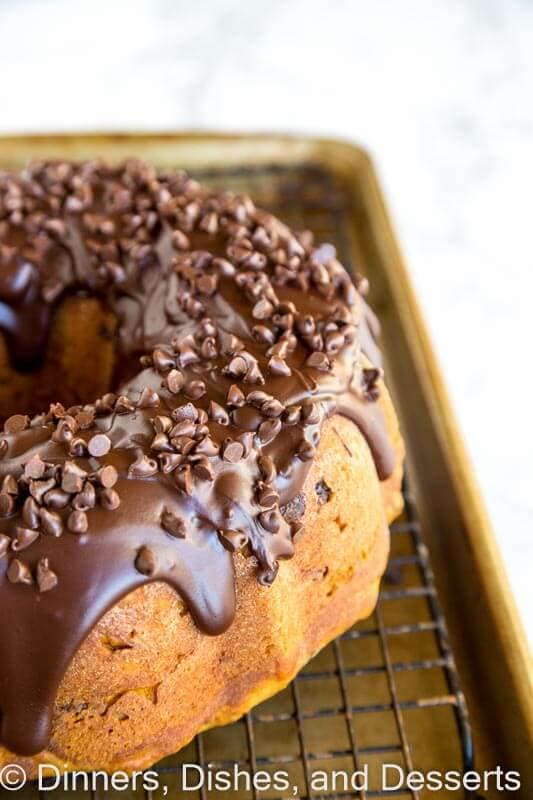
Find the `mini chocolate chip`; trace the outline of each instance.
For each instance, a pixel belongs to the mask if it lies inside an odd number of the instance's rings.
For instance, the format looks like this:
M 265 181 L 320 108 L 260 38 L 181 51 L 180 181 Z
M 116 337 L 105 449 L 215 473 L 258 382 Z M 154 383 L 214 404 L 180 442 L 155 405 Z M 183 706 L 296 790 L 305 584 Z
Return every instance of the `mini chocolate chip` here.
M 11 540 L 9 536 L 0 533 L 0 558 L 6 555 L 9 549 L 11 542 Z
M 51 437 L 54 442 L 61 444 L 66 444 L 70 443 L 74 435 L 73 431 L 72 426 L 69 421 L 63 419 L 59 421 L 56 429 Z
M 18 483 L 16 479 L 13 475 L 9 474 L 3 478 L 2 483 L 1 492 L 7 494 L 15 496 L 19 495 L 19 488 Z
M 225 461 L 232 463 L 236 463 L 243 457 L 244 453 L 244 448 L 242 444 L 237 441 L 227 440 L 223 445 L 222 452 L 222 456 Z
M 218 403 L 212 400 L 211 400 L 209 404 L 208 413 L 210 419 L 219 424 L 223 426 L 229 425 L 229 418 L 228 414 L 224 408 Z
M 25 525 L 34 530 L 39 527 L 39 506 L 33 497 L 29 496 L 26 499 L 23 505 L 22 512 L 22 518 Z
M 289 341 L 284 339 L 277 342 L 271 347 L 267 350 L 267 356 L 279 358 L 284 360 L 287 356 L 290 350 L 289 345 Z
M 63 529 L 63 523 L 61 518 L 56 512 L 52 512 L 45 508 L 41 508 L 39 511 L 40 522 L 44 533 L 57 537 L 61 536 Z
M 210 296 L 214 294 L 217 288 L 218 278 L 216 274 L 206 274 L 199 277 L 196 281 L 195 287 L 197 291 L 201 294 L 206 296 Z
M 378 382 L 382 375 L 382 371 L 377 368 L 364 368 L 362 372 L 363 386 L 365 399 L 371 402 L 375 402 L 380 396 L 380 391 Z
M 263 447 L 273 441 L 280 431 L 282 426 L 281 421 L 277 418 L 265 420 L 259 427 L 258 432 L 259 438 Z
M 69 515 L 67 521 L 67 527 L 72 533 L 79 534 L 85 533 L 88 529 L 88 520 L 87 515 L 84 511 L 78 510 L 73 510 Z
M 288 406 L 283 414 L 283 421 L 288 425 L 294 425 L 299 423 L 301 418 L 301 407 L 297 405 Z
M 133 403 L 128 397 L 124 395 L 120 395 L 116 400 L 114 408 L 115 413 L 120 415 L 123 414 L 130 413 L 134 411 L 135 407 Z
M 196 407 L 190 402 L 174 408 L 172 414 L 173 419 L 177 421 L 186 420 L 190 420 L 194 422 L 197 420 L 198 414 Z
M 336 330 L 328 333 L 325 339 L 325 345 L 326 353 L 333 355 L 337 354 L 341 350 L 345 343 L 344 333 Z
M 105 465 L 97 470 L 96 474 L 96 478 L 100 484 L 102 486 L 107 489 L 113 487 L 116 483 L 118 479 L 118 473 L 115 467 L 111 465 Z
M 205 395 L 206 391 L 206 386 L 204 381 L 200 380 L 194 380 L 187 383 L 184 391 L 186 396 L 192 399 L 196 400 Z
M 264 508 L 270 508 L 279 502 L 279 495 L 271 485 L 264 483 L 258 488 L 257 499 L 260 506 Z
M 246 383 L 263 385 L 265 381 L 264 377 L 257 363 L 258 362 L 252 362 L 249 366 L 243 381 Z
M 246 532 L 237 530 L 227 529 L 220 529 L 219 535 L 224 546 L 231 552 L 235 552 L 241 550 L 248 542 L 249 538 Z
M 14 584 L 20 583 L 30 585 L 33 583 L 33 578 L 30 569 L 26 563 L 14 557 L 11 561 L 7 570 L 7 577 L 10 582 Z
M 357 337 L 357 329 L 355 325 L 349 324 L 343 327 L 342 331 L 344 338 L 346 344 L 353 344 Z
M 274 508 L 261 512 L 258 516 L 259 521 L 262 526 L 271 533 L 276 533 L 279 531 L 281 523 L 280 514 L 278 508 Z
M 84 485 L 82 491 L 75 495 L 72 501 L 73 508 L 77 510 L 84 511 L 94 508 L 96 501 L 96 493 L 93 485 L 88 480 Z
M 179 230 L 174 230 L 171 235 L 171 241 L 172 245 L 176 250 L 181 251 L 185 251 L 190 249 L 190 243 L 188 238 L 185 233 Z
M 112 511 L 117 509 L 121 505 L 121 500 L 119 495 L 117 491 L 111 488 L 105 488 L 100 491 L 98 496 L 100 503 L 104 509 Z
M 246 431 L 238 435 L 237 439 L 243 446 L 243 457 L 246 458 L 249 454 L 252 448 L 254 439 L 254 435 L 251 431 Z
M 87 473 L 73 462 L 71 461 L 66 461 L 63 467 L 63 472 L 61 482 L 61 488 L 65 491 L 71 494 L 76 494 L 82 490 Z
M 310 401 L 306 401 L 302 404 L 301 411 L 301 418 L 304 425 L 314 425 L 319 424 L 322 418 L 322 415 L 319 403 L 317 403 Z
M 274 307 L 267 299 L 263 297 L 258 300 L 254 306 L 252 310 L 252 315 L 254 319 L 263 320 L 267 319 L 271 317 L 274 311 Z
M 301 523 L 297 522 L 292 524 L 291 525 L 291 536 L 293 541 L 297 541 L 303 536 L 305 532 L 305 526 Z M 326 566 L 326 570 L 328 569 Z
M 326 354 L 322 352 L 316 351 L 309 356 L 306 361 L 306 365 L 320 371 L 328 372 L 330 368 L 330 362 Z
M 272 345 L 275 340 L 275 334 L 267 326 L 263 325 L 255 325 L 252 330 L 252 334 L 257 341 L 263 344 Z
M 176 486 L 183 491 L 189 496 L 192 494 L 193 485 L 190 465 L 186 464 L 179 467 L 177 471 L 174 472 Z
M 69 444 L 68 451 L 70 456 L 79 458 L 87 455 L 88 450 L 86 441 L 80 437 L 73 437 Z
M 258 458 L 258 465 L 261 475 L 263 479 L 266 483 L 271 483 L 276 479 L 277 473 L 275 465 L 273 460 L 269 456 L 265 455 L 260 455 Z
M 217 357 L 218 352 L 215 339 L 212 337 L 206 337 L 202 342 L 200 346 L 200 350 L 202 358 L 207 361 L 211 360 Z
M 42 478 L 46 469 L 46 465 L 39 455 L 40 454 L 35 454 L 24 466 L 24 476 L 29 479 L 38 479 Z
M 117 397 L 112 393 L 108 393 L 101 398 L 98 398 L 95 402 L 95 413 L 101 416 L 108 415 L 112 413 L 116 404 Z
M 196 456 L 192 467 L 193 473 L 195 476 L 202 480 L 212 481 L 214 478 L 214 470 L 212 465 L 205 455 Z
M 57 509 L 62 509 L 66 507 L 70 501 L 70 495 L 66 492 L 59 488 L 53 487 L 43 495 L 43 502 L 47 507 Z
M 265 416 L 273 418 L 281 416 L 284 410 L 284 406 L 282 405 L 280 401 L 275 398 L 271 398 L 265 402 L 261 406 L 261 411 Z
M 364 276 L 359 273 L 355 273 L 354 280 L 355 286 L 360 295 L 364 297 L 368 294 L 370 287 L 368 279 Z
M 161 373 L 174 369 L 176 365 L 175 358 L 168 352 L 162 349 L 155 349 L 152 354 L 153 364 L 157 371 Z
M 52 418 L 56 419 L 60 419 L 64 417 L 66 412 L 64 406 L 60 403 L 51 403 L 50 406 L 49 412 Z
M 80 429 L 84 430 L 89 428 L 93 424 L 95 417 L 95 412 L 94 408 L 87 408 L 77 413 L 75 416 L 76 421 Z M 116 411 L 116 404 L 115 409 Z
M 240 407 L 244 406 L 245 402 L 245 397 L 243 393 L 237 385 L 233 384 L 229 388 L 227 396 L 227 404 L 233 406 Z
M 206 317 L 200 321 L 199 326 L 199 332 L 201 337 L 212 338 L 217 337 L 217 327 L 210 318 Z
M 253 270 L 260 271 L 264 270 L 267 264 L 267 258 L 265 254 L 256 251 L 247 256 L 244 260 L 244 265 L 248 268 Z
M 172 452 L 173 449 L 170 443 L 169 438 L 165 433 L 157 433 L 151 443 L 151 449 L 157 452 Z
M 11 543 L 12 550 L 17 552 L 25 549 L 35 542 L 39 537 L 41 533 L 37 530 L 33 530 L 29 528 L 17 526 L 15 529 L 15 537 Z
M 183 460 L 183 456 L 181 454 L 173 453 L 165 453 L 159 456 L 162 470 L 165 474 L 171 473 L 173 471 L 181 464 Z
M 160 400 L 159 396 L 156 391 L 149 387 L 144 387 L 139 398 L 137 402 L 137 407 L 142 408 L 154 408 L 160 406 Z
M 174 425 L 169 434 L 172 438 L 181 437 L 193 437 L 195 433 L 196 429 L 196 425 L 192 420 L 188 419 L 183 419 L 183 420 Z
M 208 435 L 205 435 L 197 444 L 195 450 L 196 454 L 201 454 L 207 456 L 214 456 L 218 454 L 220 449 L 218 444 Z
M 49 478 L 51 479 L 38 481 L 34 480 L 30 480 L 29 485 L 29 491 L 33 498 L 40 504 L 42 503 L 47 492 L 56 486 L 56 482 L 54 478 Z
M 291 369 L 284 359 L 278 356 L 272 356 L 268 362 L 268 366 L 270 373 L 276 376 L 285 377 L 289 377 L 292 373 Z
M 111 441 L 107 435 L 100 433 L 92 436 L 88 443 L 88 452 L 94 457 L 98 458 L 107 454 L 111 448 Z
M 243 377 L 247 374 L 248 370 L 248 365 L 245 359 L 242 356 L 238 355 L 232 358 L 229 363 L 225 368 L 224 366 L 223 372 L 228 374 L 235 378 Z
M 272 585 L 276 577 L 279 567 L 277 563 L 272 567 L 263 567 L 259 569 L 257 575 L 259 583 L 264 586 L 268 587 Z
M 246 401 L 257 408 L 261 408 L 265 402 L 267 402 L 273 399 L 272 395 L 271 395 L 264 391 L 260 390 L 255 390 L 248 393 L 246 397 Z
M 195 350 L 194 341 L 184 341 L 179 343 L 178 347 L 179 351 L 179 355 L 178 358 L 180 367 L 185 368 L 200 361 L 200 357 Z
M 194 439 L 186 436 L 181 436 L 177 437 L 173 437 L 171 440 L 172 445 L 177 451 L 183 455 L 187 455 L 192 452 L 195 447 L 196 443 Z
M 0 517 L 6 517 L 10 516 L 13 512 L 15 507 L 15 502 L 12 496 L 6 493 L 2 492 L 0 495 Z
M 315 452 L 316 452 L 314 447 L 311 443 L 304 439 L 300 444 L 297 451 L 297 456 L 303 461 L 308 461 L 314 458 Z
M 235 267 L 231 262 L 226 259 L 219 257 L 212 260 L 212 266 L 219 271 L 220 274 L 225 277 L 233 277 L 236 271 Z
M 37 582 L 38 588 L 41 593 L 47 592 L 55 588 L 59 582 L 56 574 L 50 567 L 48 558 L 44 557 L 39 560 L 37 567 Z
M 153 459 L 148 458 L 141 450 L 137 455 L 135 461 L 128 467 L 128 476 L 134 478 L 141 478 L 150 477 L 156 474 L 158 470 L 157 462 Z
M 310 315 L 300 315 L 296 320 L 296 328 L 298 332 L 305 336 L 312 335 L 315 331 L 315 322 L 314 318 Z
M 11 416 L 5 421 L 4 426 L 4 432 L 7 434 L 15 434 L 20 432 L 26 429 L 29 425 L 30 420 L 27 415 L 20 414 L 16 414 Z
M 178 538 L 185 538 L 186 534 L 186 527 L 183 519 L 166 506 L 163 510 L 161 517 L 161 524 L 165 531 Z
M 140 573 L 149 577 L 153 576 L 157 570 L 157 562 L 155 554 L 150 548 L 144 546 L 139 549 L 135 559 L 135 567 Z
M 157 433 L 168 433 L 172 426 L 172 421 L 170 417 L 162 415 L 157 415 L 152 419 L 152 423 Z
M 219 333 L 219 342 L 222 354 L 225 355 L 233 355 L 243 350 L 244 346 L 243 342 L 237 337 L 222 330 Z

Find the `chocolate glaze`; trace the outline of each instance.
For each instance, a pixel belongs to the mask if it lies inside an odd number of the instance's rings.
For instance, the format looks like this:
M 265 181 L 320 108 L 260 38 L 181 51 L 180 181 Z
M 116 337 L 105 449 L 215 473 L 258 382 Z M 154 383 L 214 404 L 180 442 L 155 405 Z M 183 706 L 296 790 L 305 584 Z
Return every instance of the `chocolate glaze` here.
M 0 327 L 7 339 L 13 363 L 24 368 L 42 358 L 55 305 L 68 293 L 85 292 L 99 297 L 117 315 L 119 367 L 115 392 L 88 406 L 64 409 L 58 403 L 31 421 L 18 414 L 6 421 L 0 461 L 0 679 L 1 743 L 23 756 L 38 753 L 50 744 L 52 710 L 57 689 L 77 649 L 100 618 L 127 593 L 150 581 L 164 581 L 176 589 L 203 633 L 216 635 L 230 626 L 235 610 L 233 551 L 241 550 L 256 562 L 258 579 L 266 586 L 275 579 L 279 560 L 293 555 L 293 536 L 301 528 L 295 505 L 305 508 L 301 493 L 326 418 L 338 412 L 354 420 L 367 440 L 381 480 L 390 474 L 395 463 L 377 396 L 379 372 L 362 359 L 361 350 L 378 367 L 377 321 L 351 283 L 331 246 L 314 247 L 309 232 L 298 236 L 243 196 L 210 193 L 182 173 L 161 173 L 132 161 L 117 169 L 94 162 L 77 165 L 58 163 L 32 165 L 21 177 L 0 173 Z M 131 378 L 131 365 L 141 354 L 143 369 Z

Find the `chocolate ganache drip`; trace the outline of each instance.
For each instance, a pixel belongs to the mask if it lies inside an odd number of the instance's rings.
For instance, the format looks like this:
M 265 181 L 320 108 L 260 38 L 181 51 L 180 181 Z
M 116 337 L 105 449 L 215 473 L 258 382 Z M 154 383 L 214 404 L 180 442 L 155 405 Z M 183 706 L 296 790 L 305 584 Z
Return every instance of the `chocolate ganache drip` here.
M 66 294 L 87 293 L 101 298 L 118 319 L 117 356 L 122 365 L 140 357 L 141 370 L 90 404 L 65 409 L 59 402 L 32 420 L 22 412 L 7 419 L 0 441 L 0 682 L 1 742 L 13 752 L 32 755 L 48 747 L 56 691 L 75 653 L 96 622 L 127 593 L 148 582 L 163 581 L 176 588 L 202 632 L 219 635 L 231 624 L 235 609 L 233 552 L 240 551 L 256 561 L 258 581 L 267 586 L 275 580 L 279 559 L 291 558 L 298 524 L 283 509 L 301 490 L 327 417 L 339 412 L 353 420 L 367 439 L 381 480 L 393 470 L 393 457 L 378 399 L 381 373 L 375 342 L 378 324 L 329 245 L 315 247 L 310 232 L 296 234 L 243 196 L 210 192 L 182 172 L 159 172 L 144 164 L 129 161 L 117 168 L 93 162 L 32 164 L 21 176 L 0 173 L 0 325 L 15 365 L 26 366 L 42 359 L 55 307 Z

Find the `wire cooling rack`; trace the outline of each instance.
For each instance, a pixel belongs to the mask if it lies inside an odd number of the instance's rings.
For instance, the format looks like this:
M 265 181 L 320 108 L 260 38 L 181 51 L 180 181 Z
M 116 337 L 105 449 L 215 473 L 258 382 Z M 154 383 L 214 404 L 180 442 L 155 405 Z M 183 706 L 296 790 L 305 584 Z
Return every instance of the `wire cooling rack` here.
M 180 764 L 197 763 L 208 772 L 231 768 L 234 764 L 247 773 L 285 771 L 301 798 L 372 797 L 392 796 L 419 799 L 424 794 L 404 786 L 384 793 L 382 765 L 397 765 L 407 773 L 413 770 L 467 770 L 473 767 L 472 739 L 467 709 L 459 681 L 416 508 L 406 482 L 404 489 L 405 510 L 402 518 L 391 526 L 391 558 L 374 613 L 321 651 L 283 692 L 261 705 L 233 725 L 200 734 L 186 750 L 162 762 L 157 768 L 165 786 L 180 791 Z M 318 240 L 333 242 L 345 267 L 353 271 L 346 222 L 347 207 L 344 194 L 328 173 L 312 164 L 292 167 L 270 165 L 235 169 L 201 171 L 197 176 L 211 184 L 249 193 L 259 205 L 272 211 L 296 229 L 311 228 Z M 292 797 L 291 792 L 259 791 L 252 786 L 240 788 L 233 796 L 255 799 Z M 367 769 L 368 788 L 358 791 L 344 784 L 344 775 Z M 318 771 L 341 774 L 335 786 L 330 778 L 327 791 L 313 789 L 313 780 Z M 202 800 L 222 795 L 204 786 L 195 795 Z M 390 766 L 392 776 L 400 775 Z

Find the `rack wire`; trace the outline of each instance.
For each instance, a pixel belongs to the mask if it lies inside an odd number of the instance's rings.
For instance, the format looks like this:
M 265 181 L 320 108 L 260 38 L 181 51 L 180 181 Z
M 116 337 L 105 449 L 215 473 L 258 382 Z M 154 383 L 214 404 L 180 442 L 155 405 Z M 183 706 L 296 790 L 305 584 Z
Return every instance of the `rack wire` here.
M 284 691 L 252 710 L 236 723 L 200 734 L 187 748 L 156 766 L 161 781 L 159 790 L 144 793 L 148 800 L 183 796 L 205 800 L 224 796 L 251 799 L 358 797 L 362 799 L 387 796 L 417 800 L 427 795 L 404 784 L 391 791 L 383 791 L 383 765 L 397 777 L 393 764 L 404 770 L 469 770 L 474 766 L 471 729 L 428 554 L 413 498 L 406 482 L 403 490 L 405 509 L 402 518 L 391 526 L 391 557 L 374 613 L 323 649 Z M 197 171 L 197 176 L 210 184 L 249 193 L 259 205 L 272 211 L 296 229 L 310 228 L 319 240 L 333 242 L 345 267 L 353 271 L 346 220 L 350 210 L 342 190 L 322 167 L 311 165 L 288 166 L 272 165 Z M 207 774 L 236 767 L 243 772 L 238 790 L 225 793 L 204 787 L 183 794 L 181 765 L 198 764 Z M 285 771 L 291 788 L 263 790 L 247 784 L 253 775 L 278 771 Z M 344 784 L 344 776 L 365 770 L 369 786 L 359 789 Z M 328 775 L 328 787 L 316 788 L 316 776 Z

